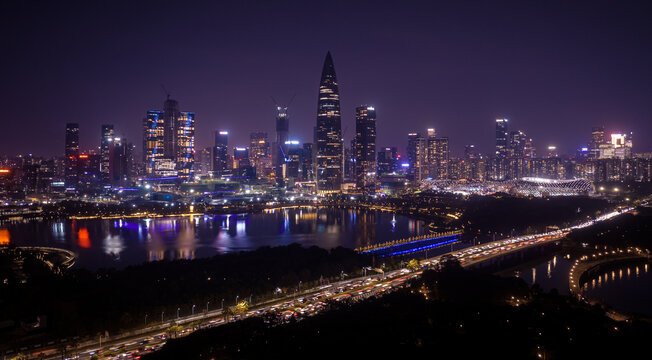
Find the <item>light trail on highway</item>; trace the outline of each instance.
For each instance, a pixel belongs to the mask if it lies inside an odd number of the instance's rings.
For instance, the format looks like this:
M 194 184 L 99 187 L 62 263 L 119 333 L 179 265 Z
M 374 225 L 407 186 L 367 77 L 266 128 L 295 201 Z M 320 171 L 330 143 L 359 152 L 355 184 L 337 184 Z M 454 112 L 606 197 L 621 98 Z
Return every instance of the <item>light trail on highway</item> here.
M 346 299 L 357 301 L 391 292 L 405 286 L 408 281 L 419 277 L 423 271 L 410 271 L 405 268 L 384 273 L 346 280 L 310 289 L 257 305 L 242 315 L 233 315 L 232 321 L 268 314 L 276 314 L 278 320 L 282 322 L 293 318 L 300 320 L 308 316 L 312 316 L 327 308 L 326 300 L 342 301 Z M 192 329 L 185 329 L 178 335 L 185 336 L 195 331 L 222 325 L 226 323 L 221 310 L 204 314 L 186 317 L 165 325 L 161 324 L 141 330 L 143 334 L 128 338 L 108 340 L 100 347 L 98 343 L 82 347 L 77 354 L 65 359 L 89 359 L 96 354 L 100 355 L 109 351 L 112 355 L 103 357 L 103 359 L 137 359 L 144 354 L 158 350 L 168 340 L 165 329 L 172 325 L 182 325 L 201 320 L 206 322 Z M 440 255 L 420 262 L 424 268 L 441 266 L 442 257 L 455 257 L 463 267 L 468 267 L 495 257 L 522 250 L 526 248 L 560 240 L 571 231 L 588 227 L 599 222 L 610 220 L 619 215 L 633 211 L 635 207 L 628 207 L 604 214 L 592 220 L 588 220 L 577 225 L 540 234 L 519 236 L 478 245 Z M 46 359 L 61 359 L 61 353 L 54 349 L 33 352 L 32 357 L 43 353 Z

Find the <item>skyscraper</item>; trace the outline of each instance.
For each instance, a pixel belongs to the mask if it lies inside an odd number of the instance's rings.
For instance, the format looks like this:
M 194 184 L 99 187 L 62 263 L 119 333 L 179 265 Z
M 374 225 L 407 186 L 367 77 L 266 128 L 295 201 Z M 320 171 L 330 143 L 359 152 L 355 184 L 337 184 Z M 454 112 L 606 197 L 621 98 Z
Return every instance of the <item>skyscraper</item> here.
M 168 176 L 175 175 L 186 178 L 192 175 L 194 164 L 194 154 L 195 112 L 180 112 L 178 102 L 172 99 L 168 96 L 164 104 L 164 111 L 148 111 L 143 123 L 143 155 L 145 163 L 146 172 L 161 176 Z
M 506 157 L 508 154 L 508 119 L 500 118 L 502 119 L 496 119 L 496 146 L 495 155 L 498 157 Z
M 177 121 L 179 117 L 179 105 L 177 101 L 172 99 L 171 100 L 168 94 L 168 97 L 164 103 L 163 118 L 164 127 L 163 150 L 164 156 L 173 159 L 176 157 L 176 133 Z
M 341 127 L 340 103 L 338 86 L 333 61 L 330 52 L 328 52 L 325 59 L 322 72 L 319 91 L 318 104 L 316 136 L 317 189 L 321 192 L 328 192 L 339 191 L 342 181 L 343 147 L 343 143 Z
M 496 120 L 496 130 L 495 137 L 496 141 L 495 146 L 495 155 L 491 163 L 491 176 L 493 180 L 504 180 L 507 178 L 508 166 L 508 159 L 510 151 L 508 137 L 508 119 L 500 118 Z
M 426 155 L 426 141 L 419 133 L 409 133 L 408 138 L 407 155 L 409 167 L 407 173 L 407 179 L 413 182 L 420 182 L 423 177 L 423 167 L 425 163 Z
M 397 162 L 399 161 L 397 149 L 396 147 L 386 147 L 378 152 L 377 169 L 378 174 L 381 175 L 390 174 L 398 172 L 399 163 Z
M 152 174 L 154 171 L 156 162 L 163 157 L 164 128 L 163 113 L 160 111 L 148 111 L 146 116 L 143 120 L 143 159 L 145 166 L 145 170 L 147 174 Z
M 314 168 L 313 164 L 314 156 L 314 147 L 313 143 L 303 143 L 304 156 L 302 166 L 302 179 L 305 181 L 314 181 Z
M 74 187 L 77 185 L 79 172 L 78 170 L 79 148 L 79 125 L 76 123 L 66 123 L 65 146 L 65 184 L 69 187 Z
M 105 124 L 101 126 L 101 138 L 100 157 L 101 155 L 100 168 L 101 178 L 103 182 L 107 182 L 109 179 L 110 171 L 109 167 L 110 159 L 110 145 L 115 135 L 114 126 L 109 124 Z
M 264 178 L 268 178 L 272 172 L 271 166 L 270 149 L 270 145 L 268 140 L 268 136 L 266 132 L 252 132 L 250 135 L 250 144 L 249 151 L 250 163 L 256 168 L 256 175 L 259 179 Z
M 220 176 L 224 173 L 227 168 L 228 156 L 228 131 L 215 131 L 214 140 L 212 170 L 215 176 Z
M 281 186 L 284 184 L 283 179 L 283 165 L 287 156 L 288 147 L 285 143 L 288 141 L 289 121 L 287 107 L 277 106 L 277 112 L 275 126 L 276 124 L 276 139 L 273 153 L 276 178 L 277 185 Z
M 176 135 L 175 139 L 176 143 L 175 151 L 175 160 L 178 173 L 178 176 L 185 178 L 193 176 L 195 151 L 194 145 L 195 131 L 195 112 L 179 112 L 176 128 Z
M 448 137 L 438 137 L 434 139 L 434 151 L 433 156 L 430 161 L 435 171 L 431 176 L 433 179 L 437 179 L 441 180 L 448 179 L 449 175 L 448 171 L 449 165 L 449 141 Z
M 593 127 L 592 130 L 591 140 L 589 144 L 589 150 L 591 158 L 600 158 L 600 144 L 607 144 L 604 127 Z
M 476 150 L 475 145 L 471 144 L 466 144 L 465 147 L 464 156 L 466 160 L 476 159 L 478 156 L 478 154 Z
M 356 108 L 356 127 L 355 152 L 355 165 L 356 187 L 369 195 L 375 193 L 376 171 L 376 114 L 375 107 L 364 105 Z
M 251 132 L 250 135 L 250 140 L 249 155 L 252 163 L 255 163 L 258 158 L 267 156 L 269 153 L 269 144 L 267 134 L 266 132 Z

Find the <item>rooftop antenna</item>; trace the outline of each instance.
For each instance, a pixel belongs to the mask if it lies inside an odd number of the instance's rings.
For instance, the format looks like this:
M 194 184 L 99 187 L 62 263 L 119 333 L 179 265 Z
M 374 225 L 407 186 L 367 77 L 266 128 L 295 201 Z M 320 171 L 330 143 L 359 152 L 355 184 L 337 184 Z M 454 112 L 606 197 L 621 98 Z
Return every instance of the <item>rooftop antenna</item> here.
M 296 92 L 295 92 L 288 103 L 287 107 L 289 107 L 292 103 L 294 99 L 296 96 Z
M 166 94 L 167 98 L 168 101 L 170 98 L 170 94 L 166 89 L 162 83 L 161 86 L 161 87 L 165 94 Z

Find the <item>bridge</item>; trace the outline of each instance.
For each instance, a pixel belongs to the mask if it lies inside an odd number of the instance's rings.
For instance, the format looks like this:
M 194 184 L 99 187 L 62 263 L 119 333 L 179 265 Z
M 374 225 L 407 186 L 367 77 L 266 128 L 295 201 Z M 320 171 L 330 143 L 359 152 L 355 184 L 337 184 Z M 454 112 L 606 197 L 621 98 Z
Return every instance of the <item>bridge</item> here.
M 586 278 L 599 272 L 600 266 L 609 263 L 623 262 L 639 260 L 651 260 L 652 256 L 649 251 L 638 248 L 630 248 L 624 249 L 618 249 L 610 251 L 605 251 L 590 255 L 586 255 L 575 261 L 569 273 L 569 285 L 570 293 L 581 298 L 582 281 Z
M 362 254 L 369 254 L 378 255 L 382 257 L 400 255 L 439 247 L 456 243 L 460 241 L 461 230 L 457 230 L 439 233 L 435 233 L 412 237 L 356 248 L 355 251 Z

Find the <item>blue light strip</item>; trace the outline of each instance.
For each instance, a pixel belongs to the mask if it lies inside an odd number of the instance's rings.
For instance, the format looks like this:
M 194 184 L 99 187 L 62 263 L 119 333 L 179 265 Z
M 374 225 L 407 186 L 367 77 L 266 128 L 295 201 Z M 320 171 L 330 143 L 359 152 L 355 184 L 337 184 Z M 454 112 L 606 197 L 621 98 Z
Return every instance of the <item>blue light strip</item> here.
M 361 253 L 366 253 L 390 248 L 403 245 L 420 243 L 426 241 L 437 239 L 441 239 L 448 238 L 452 236 L 456 237 L 458 235 L 450 235 L 446 236 L 435 237 L 419 240 L 418 240 L 401 244 L 388 245 L 388 246 L 383 247 L 363 252 Z
M 443 242 L 425 246 L 417 248 L 392 253 L 383 255 L 380 255 L 381 257 L 398 255 L 415 252 L 424 250 L 435 247 L 439 247 L 445 245 L 459 242 L 459 240 L 457 239 L 447 241 Z

